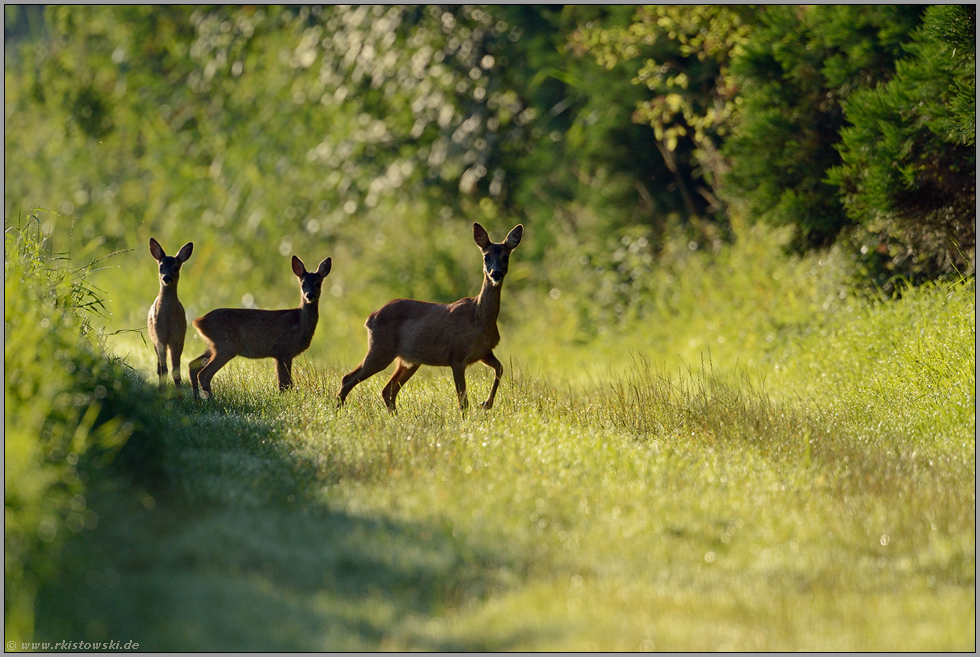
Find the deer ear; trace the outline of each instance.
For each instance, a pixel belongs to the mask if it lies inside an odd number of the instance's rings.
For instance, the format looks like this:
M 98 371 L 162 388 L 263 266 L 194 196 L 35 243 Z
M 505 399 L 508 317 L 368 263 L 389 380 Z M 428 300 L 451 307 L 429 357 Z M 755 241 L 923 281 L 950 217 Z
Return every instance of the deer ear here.
M 181 262 L 186 262 L 190 258 L 193 248 L 193 244 L 194 243 L 190 242 L 181 247 L 181 248 L 176 255 L 177 260 Z
M 486 248 L 492 243 L 485 229 L 478 223 L 473 223 L 473 234 L 475 243 L 482 249 Z
M 332 262 L 330 257 L 329 257 L 320 262 L 316 272 L 321 278 L 325 278 L 329 273 L 332 266 Z
M 155 239 L 151 237 L 149 240 L 149 249 L 151 254 L 156 260 L 160 261 L 165 257 L 165 253 L 163 249 L 159 243 Z
M 307 273 L 305 266 L 301 260 L 297 256 L 293 255 L 291 262 L 293 272 L 297 277 L 301 277 L 303 274 Z
M 520 224 L 513 228 L 507 236 L 505 242 L 508 248 L 512 250 L 516 248 L 520 244 L 523 234 L 523 226 Z

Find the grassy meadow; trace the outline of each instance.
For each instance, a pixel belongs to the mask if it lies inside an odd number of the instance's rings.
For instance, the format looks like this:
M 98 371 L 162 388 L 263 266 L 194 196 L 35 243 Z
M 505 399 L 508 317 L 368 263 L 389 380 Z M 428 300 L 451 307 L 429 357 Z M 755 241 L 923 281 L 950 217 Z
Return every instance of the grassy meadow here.
M 63 278 L 77 267 L 43 259 L 7 232 L 5 283 L 5 492 L 47 476 L 4 518 L 7 532 L 22 537 L 20 553 L 7 552 L 7 641 L 135 641 L 144 650 L 699 651 L 974 651 L 975 642 L 975 279 L 905 289 L 899 298 L 860 294 L 848 287 L 846 266 L 833 252 L 793 259 L 781 251 L 782 235 L 769 229 L 738 227 L 738 240 L 711 255 L 668 244 L 660 261 L 643 270 L 644 294 L 605 330 L 589 333 L 588 294 L 603 289 L 573 257 L 558 258 L 545 284 L 521 268 L 518 249 L 503 294 L 498 355 L 506 368 L 494 411 L 457 412 L 449 369 L 423 368 L 402 391 L 396 416 L 386 412 L 380 398 L 384 372 L 357 387 L 342 410 L 333 403 L 342 375 L 363 356 L 365 314 L 385 301 L 368 288 L 324 291 L 314 344 L 294 365 L 295 389 L 279 395 L 272 362 L 236 359 L 214 378 L 215 400 L 199 404 L 185 389 L 158 396 L 152 350 L 143 341 L 146 308 L 155 294 L 155 266 L 144 245 L 105 261 L 83 279 Z M 179 293 L 195 317 L 208 284 L 206 244 L 185 266 Z M 81 289 L 103 301 L 89 332 L 75 330 Z M 47 321 L 71 342 L 35 346 L 26 320 Z M 477 364 L 467 372 L 471 406 L 489 392 L 491 371 Z M 459 242 L 460 262 L 472 266 L 472 294 L 479 286 L 479 259 L 466 234 Z M 52 273 L 61 272 L 62 299 L 32 311 Z M 284 265 L 279 307 L 296 302 L 298 284 Z M 30 432 L 52 437 L 37 465 Z M 334 270 L 349 281 L 356 262 L 335 257 Z M 96 354 L 81 380 L 73 363 L 88 352 Z M 53 409 L 30 402 L 43 384 Z M 183 362 L 198 354 L 200 343 L 188 336 Z M 22 577 L 12 583 L 10 562 L 20 557 Z M 496 240 L 511 228 L 487 226 Z M 73 258 L 101 258 L 82 248 Z
M 976 651 L 975 13 L 969 5 L 366 5 L 82 5 L 5 5 L 4 200 L 4 635 L 6 651 L 131 649 L 154 651 Z M 468 371 L 469 413 L 459 413 L 450 369 L 422 368 L 399 395 L 397 415 L 386 412 L 380 393 L 392 368 L 355 387 L 342 410 L 334 402 L 343 377 L 365 356 L 367 315 L 396 297 L 446 303 L 479 293 L 482 271 L 473 222 L 501 241 L 520 222 L 524 237 L 510 258 L 498 323 L 503 377 L 492 412 L 481 410 L 493 373 L 479 363 Z M 172 255 L 193 241 L 178 288 L 189 321 L 217 308 L 289 309 L 300 302 L 292 255 L 311 268 L 330 256 L 313 343 L 294 363 L 294 388 L 279 394 L 272 361 L 233 360 L 214 377 L 213 400 L 192 399 L 187 366 L 204 348 L 190 328 L 180 364 L 186 387 L 159 391 L 146 317 L 160 285 L 150 237 Z

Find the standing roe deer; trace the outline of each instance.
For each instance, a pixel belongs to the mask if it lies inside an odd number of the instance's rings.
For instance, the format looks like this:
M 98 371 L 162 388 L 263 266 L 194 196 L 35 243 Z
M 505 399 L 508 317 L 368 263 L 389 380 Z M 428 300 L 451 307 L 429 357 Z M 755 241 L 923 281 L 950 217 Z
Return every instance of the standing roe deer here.
M 465 298 L 450 304 L 433 303 L 407 299 L 393 300 L 369 316 L 365 324 L 368 332 L 368 352 L 360 364 L 343 378 L 337 404 L 342 405 L 350 392 L 357 384 L 384 369 L 397 358 L 396 369 L 381 394 L 389 411 L 395 412 L 395 400 L 400 390 L 422 364 L 433 366 L 449 366 L 452 370 L 460 409 L 465 411 L 468 405 L 464 369 L 478 360 L 495 370 L 495 376 L 489 396 L 481 405 L 484 409 L 491 410 L 503 370 L 502 365 L 492 352 L 500 338 L 496 323 L 499 314 L 502 283 L 507 272 L 509 255 L 521 242 L 524 226 L 518 225 L 512 229 L 503 243 L 493 243 L 482 225 L 473 223 L 473 236 L 483 255 L 483 284 L 479 295 L 474 298 Z
M 291 367 L 293 359 L 309 347 L 318 322 L 318 305 L 322 282 L 331 269 L 331 258 L 325 258 L 314 272 L 308 272 L 300 259 L 294 255 L 292 259 L 292 271 L 300 279 L 301 301 L 299 308 L 279 310 L 217 308 L 192 322 L 207 346 L 206 352 L 191 362 L 190 375 L 195 398 L 198 398 L 198 384 L 206 398 L 211 396 L 211 381 L 219 369 L 236 356 L 251 358 L 272 358 L 276 361 L 278 385 L 281 392 L 292 385 Z
M 158 362 L 157 371 L 160 391 L 164 389 L 167 373 L 166 355 L 169 349 L 173 378 L 176 386 L 181 387 L 180 363 L 187 327 L 185 311 L 177 296 L 177 288 L 181 266 L 191 255 L 193 248 L 193 242 L 186 243 L 175 256 L 167 256 L 159 243 L 152 236 L 149 240 L 149 249 L 151 254 L 159 263 L 159 275 L 160 287 L 158 295 L 151 306 L 148 315 L 148 332 L 156 353 Z

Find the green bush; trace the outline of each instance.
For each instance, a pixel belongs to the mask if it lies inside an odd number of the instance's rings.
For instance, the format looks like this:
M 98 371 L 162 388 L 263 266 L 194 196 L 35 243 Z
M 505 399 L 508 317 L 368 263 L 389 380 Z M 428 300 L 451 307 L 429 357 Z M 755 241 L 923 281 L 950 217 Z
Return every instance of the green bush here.
M 747 212 L 778 224 L 796 226 L 798 248 L 831 245 L 841 230 L 853 223 L 840 201 L 838 188 L 826 180 L 828 170 L 841 162 L 835 146 L 846 123 L 841 103 L 857 91 L 875 86 L 890 77 L 908 32 L 919 24 L 921 8 L 913 6 L 839 6 L 770 6 L 759 11 L 758 26 L 743 53 L 734 58 L 732 66 L 739 81 L 740 123 L 723 148 L 731 163 L 727 192 L 746 205 Z
M 136 428 L 151 425 L 146 420 L 156 404 L 141 375 L 104 354 L 91 321 L 103 305 L 99 291 L 91 287 L 86 279 L 91 266 L 74 269 L 69 255 L 48 253 L 37 211 L 17 226 L 5 220 L 5 378 L 4 416 L 5 589 L 5 639 L 25 639 L 32 635 L 34 593 L 56 569 L 58 550 L 65 537 L 97 526 L 98 516 L 87 504 L 86 493 L 108 470 Z M 124 451 L 126 470 L 137 477 L 152 477 L 155 468 L 152 436 L 143 435 L 139 445 Z
M 975 6 L 932 6 L 926 11 L 922 25 L 912 33 L 911 41 L 904 46 L 907 55 L 896 63 L 895 76 L 885 84 L 856 92 L 842 103 L 849 125 L 841 130 L 841 165 L 830 171 L 830 180 L 839 187 L 848 215 L 865 228 L 860 235 L 868 276 L 885 286 L 890 276 L 901 275 L 916 281 L 972 270 L 975 254 L 976 188 L 975 109 Z

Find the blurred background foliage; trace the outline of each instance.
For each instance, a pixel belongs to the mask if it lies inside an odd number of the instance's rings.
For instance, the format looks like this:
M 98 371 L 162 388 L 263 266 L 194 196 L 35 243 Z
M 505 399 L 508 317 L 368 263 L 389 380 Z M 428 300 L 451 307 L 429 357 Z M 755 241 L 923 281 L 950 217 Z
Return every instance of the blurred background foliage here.
M 800 253 L 838 243 L 855 258 L 860 280 L 887 287 L 895 274 L 917 280 L 972 270 L 975 258 L 974 7 L 864 6 L 765 7 L 357 6 L 308 7 L 50 6 L 42 13 L 9 5 L 5 18 L 5 216 L 39 206 L 54 211 L 42 229 L 58 250 L 56 226 L 80 218 L 85 239 L 134 252 L 122 258 L 112 286 L 113 314 L 126 328 L 140 326 L 155 287 L 144 244 L 152 234 L 169 249 L 195 240 L 194 270 L 183 290 L 189 315 L 228 305 L 271 307 L 296 301 L 286 257 L 294 253 L 313 263 L 330 254 L 337 262 L 326 301 L 337 315 L 336 337 L 354 339 L 366 314 L 394 295 L 449 301 L 477 291 L 476 258 L 468 249 L 470 222 L 483 221 L 497 240 L 518 221 L 529 228 L 511 287 L 549 293 L 556 280 L 612 273 L 629 290 L 640 272 L 614 256 L 622 242 L 656 262 L 673 236 L 713 254 L 734 238 L 732 215 L 791 227 L 788 246 Z M 579 311 L 597 326 L 644 301 L 584 291 Z
M 282 307 L 296 302 L 287 258 L 294 253 L 313 263 L 330 254 L 337 263 L 324 302 L 334 319 L 321 328 L 344 353 L 360 350 L 363 317 L 388 299 L 401 296 L 449 301 L 477 291 L 479 277 L 468 224 L 481 220 L 497 240 L 518 221 L 529 228 L 509 286 L 516 298 L 563 294 L 580 339 L 645 316 L 660 306 L 646 278 L 666 261 L 674 242 L 714 254 L 737 239 L 733 217 L 785 227 L 784 246 L 799 255 L 837 245 L 852 264 L 856 282 L 891 289 L 896 276 L 918 281 L 973 271 L 975 248 L 975 8 L 902 6 L 605 6 L 331 6 L 327 7 L 51 6 L 42 11 L 9 5 L 5 18 L 5 216 L 45 207 L 44 234 L 57 252 L 72 220 L 79 220 L 81 242 L 129 250 L 105 276 L 114 329 L 140 327 L 156 286 L 144 245 L 152 234 L 170 249 L 195 240 L 192 270 L 181 290 L 189 316 L 220 306 Z

